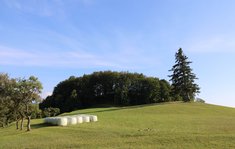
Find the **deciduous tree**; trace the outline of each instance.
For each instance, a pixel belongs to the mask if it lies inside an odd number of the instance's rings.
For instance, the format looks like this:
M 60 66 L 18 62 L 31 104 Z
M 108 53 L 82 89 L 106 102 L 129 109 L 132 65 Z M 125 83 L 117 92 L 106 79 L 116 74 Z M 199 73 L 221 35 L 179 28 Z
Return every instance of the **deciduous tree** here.
M 26 116 L 27 122 L 27 131 L 30 131 L 31 129 L 30 124 L 32 112 L 32 109 L 30 107 L 34 101 L 35 103 L 39 98 L 40 100 L 40 95 L 42 88 L 42 84 L 37 80 L 39 79 L 33 76 L 32 76 L 28 78 L 30 79 L 23 79 L 19 80 L 19 85 L 21 101 L 20 101 L 24 107 L 24 115 Z

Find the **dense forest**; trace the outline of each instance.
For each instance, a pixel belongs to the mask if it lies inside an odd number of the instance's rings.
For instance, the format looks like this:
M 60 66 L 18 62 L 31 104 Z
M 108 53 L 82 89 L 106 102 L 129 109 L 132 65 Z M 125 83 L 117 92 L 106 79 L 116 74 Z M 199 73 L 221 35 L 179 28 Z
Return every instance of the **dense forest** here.
M 76 77 L 72 76 L 68 79 L 59 83 L 54 89 L 53 94 L 49 96 L 40 104 L 40 108 L 43 109 L 47 107 L 52 107 L 59 108 L 61 112 L 66 112 L 71 111 L 77 109 L 89 107 L 97 105 L 108 105 L 123 106 L 144 104 L 153 103 L 165 102 L 171 100 L 171 87 L 169 83 L 165 80 L 161 80 L 157 78 L 151 77 L 147 77 L 142 74 L 125 72 L 99 71 L 101 72 L 95 72 L 89 75 L 85 75 L 81 77 Z

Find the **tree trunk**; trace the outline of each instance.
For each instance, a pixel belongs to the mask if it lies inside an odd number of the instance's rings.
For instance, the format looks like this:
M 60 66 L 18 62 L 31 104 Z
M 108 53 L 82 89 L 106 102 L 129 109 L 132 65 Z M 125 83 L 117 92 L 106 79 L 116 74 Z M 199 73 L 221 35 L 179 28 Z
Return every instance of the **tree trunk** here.
M 9 125 L 9 118 L 7 117 L 6 124 L 7 128 Z
M 20 130 L 23 130 L 23 125 L 24 119 L 25 118 L 21 117 L 21 121 Z
M 30 131 L 31 129 L 30 123 L 31 121 L 31 114 L 29 112 L 29 106 L 26 102 L 26 109 L 27 123 L 27 131 Z
M 27 126 L 27 131 L 30 131 L 31 129 L 30 123 L 31 121 L 31 116 L 27 116 L 27 121 L 28 119 Z
M 19 127 L 19 119 L 16 119 L 16 128 L 18 131 Z

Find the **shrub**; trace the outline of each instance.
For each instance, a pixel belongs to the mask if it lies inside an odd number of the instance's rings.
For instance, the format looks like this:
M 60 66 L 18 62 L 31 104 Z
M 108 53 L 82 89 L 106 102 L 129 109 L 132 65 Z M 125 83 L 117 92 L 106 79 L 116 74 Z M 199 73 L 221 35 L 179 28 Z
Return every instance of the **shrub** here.
M 200 98 L 196 98 L 195 101 L 196 102 L 205 103 L 205 100 L 204 100 Z
M 42 112 L 42 116 L 44 117 L 48 117 L 55 116 L 59 114 L 60 114 L 60 109 L 58 108 L 54 108 L 50 107 L 48 108 L 44 108 L 44 110 Z

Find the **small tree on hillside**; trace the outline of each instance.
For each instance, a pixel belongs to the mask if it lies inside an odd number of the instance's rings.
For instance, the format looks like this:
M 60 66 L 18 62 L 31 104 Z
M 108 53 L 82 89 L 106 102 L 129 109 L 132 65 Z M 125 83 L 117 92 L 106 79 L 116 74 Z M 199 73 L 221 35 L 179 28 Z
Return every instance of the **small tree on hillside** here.
M 39 98 L 40 100 L 40 95 L 42 88 L 42 84 L 37 80 L 39 79 L 33 76 L 30 76 L 29 79 L 23 79 L 19 80 L 20 94 L 21 100 L 19 101 L 24 107 L 24 112 L 23 110 L 25 117 L 26 115 L 27 123 L 27 131 L 30 131 L 31 129 L 30 124 L 32 112 L 32 109 L 30 108 L 33 102 L 36 102 Z
M 195 96 L 195 94 L 201 92 L 198 90 L 200 90 L 199 86 L 195 83 L 196 78 L 197 79 L 195 74 L 191 72 L 193 71 L 192 70 L 189 65 L 193 62 L 189 61 L 188 62 L 188 57 L 184 55 L 183 51 L 181 48 L 176 52 L 175 57 L 175 64 L 170 71 L 174 72 L 172 73 L 174 74 L 168 76 L 172 79 L 169 80 L 172 82 L 172 91 L 174 96 L 182 98 L 183 101 L 187 102 L 193 100 Z

